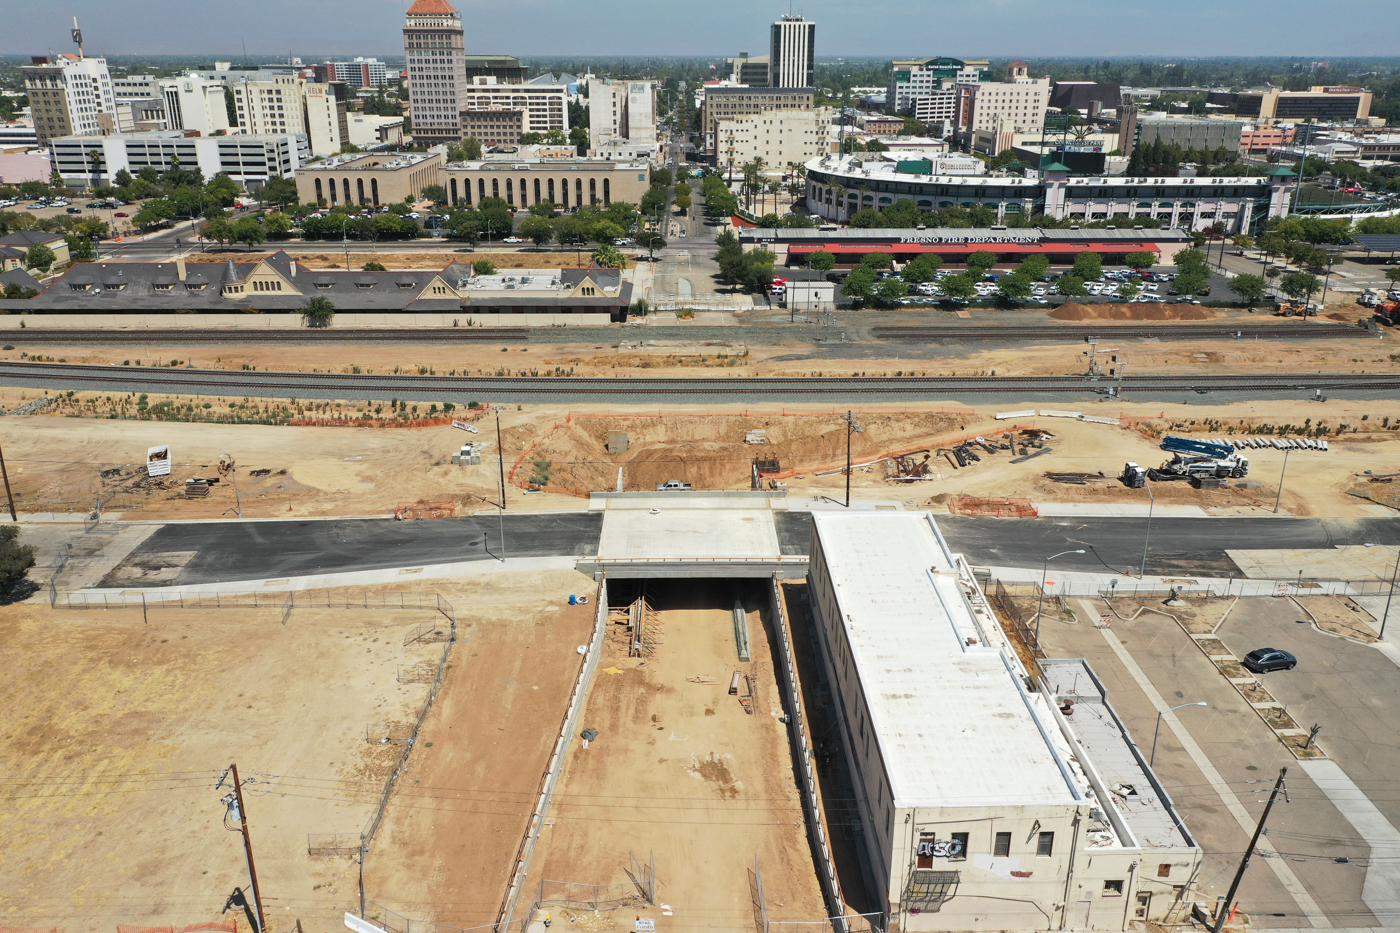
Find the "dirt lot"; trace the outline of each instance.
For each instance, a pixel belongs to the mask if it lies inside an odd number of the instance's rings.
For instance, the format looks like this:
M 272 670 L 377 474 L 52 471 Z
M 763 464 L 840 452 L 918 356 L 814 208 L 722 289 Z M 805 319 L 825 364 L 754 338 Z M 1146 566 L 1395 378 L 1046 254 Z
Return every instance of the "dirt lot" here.
M 675 917 L 661 921 L 667 930 L 742 929 L 754 925 L 756 909 L 749 873 L 757 853 L 770 918 L 812 920 L 825 915 L 806 834 L 774 677 L 768 632 L 757 611 L 748 613 L 753 662 L 736 661 L 731 606 L 740 589 L 700 580 L 649 591 L 657 601 L 664 640 L 647 659 L 628 658 L 625 637 L 609 640 L 580 725 L 600 731 L 588 749 L 573 744 L 549 825 L 543 834 L 528 884 L 537 885 L 540 879 L 626 886 L 629 852 L 645 862 L 654 853 L 659 904 L 669 905 Z M 747 672 L 753 684 L 753 713 L 746 715 L 737 698 L 726 693 L 732 671 Z M 626 929 L 636 909 L 619 912 L 598 928 Z M 569 913 L 555 908 L 555 921 L 570 930 Z M 689 682 L 692 677 L 709 677 L 714 683 Z
M 21 510 L 49 502 L 45 510 L 88 510 L 98 489 L 130 489 L 149 445 L 170 444 L 177 488 L 188 475 L 214 476 L 221 452 L 236 457 L 244 516 L 351 515 L 386 514 L 398 505 L 424 500 L 455 502 L 459 515 L 490 507 L 497 481 L 492 424 L 475 438 L 487 444 L 481 465 L 458 468 L 449 461 L 466 435 L 447 426 L 405 429 L 366 429 L 84 419 L 41 415 L 5 418 L 5 454 Z M 711 488 L 748 488 L 752 457 L 778 458 L 791 496 L 843 494 L 844 476 L 833 470 L 844 461 L 844 412 L 811 405 L 739 410 L 687 405 L 658 410 L 618 405 L 606 409 L 523 406 L 501 414 L 512 509 L 579 508 L 580 499 L 563 491 L 613 488 L 621 465 L 628 489 L 676 478 Z M 1248 402 L 1213 407 L 1128 401 L 1083 409 L 1088 413 L 1138 419 L 1153 430 L 1195 436 L 1240 435 L 1266 424 L 1349 424 L 1345 436 L 1331 435 L 1329 452 L 1300 452 L 1289 458 L 1281 510 L 1300 515 L 1361 516 L 1391 513 L 1350 491 L 1367 485 L 1365 471 L 1391 473 L 1400 449 L 1400 402 Z M 853 495 L 943 509 L 952 495 L 1029 497 L 1033 502 L 1148 503 L 1147 490 L 1130 490 L 1113 480 L 1127 460 L 1154 466 L 1167 458 L 1155 441 L 1137 430 L 1058 419 L 1020 419 L 1053 433 L 1047 453 L 1016 465 L 1002 452 L 957 470 L 940 457 L 933 480 L 892 484 L 882 463 L 859 467 L 852 477 Z M 1009 426 L 992 418 L 996 409 L 948 405 L 858 409 L 865 432 L 853 436 L 853 460 L 860 465 L 891 450 L 914 449 L 973 432 L 996 438 Z M 1182 483 L 1155 483 L 1158 504 L 1198 505 L 1214 513 L 1261 514 L 1272 510 L 1284 456 L 1280 450 L 1250 450 L 1251 471 L 1246 480 L 1217 491 L 1197 491 Z M 152 490 L 108 508 L 135 517 L 207 518 L 236 515 L 233 485 L 220 482 L 207 499 L 185 500 L 181 488 Z M 1045 472 L 1105 473 L 1104 482 L 1068 485 L 1047 480 Z M 629 451 L 612 456 L 604 447 L 609 429 L 629 433 Z M 522 489 L 540 472 L 536 460 L 549 463 L 547 492 L 525 494 Z M 10 408 L 35 395 L 32 390 L 0 389 L 0 407 Z M 774 444 L 744 445 L 745 431 L 763 427 Z M 128 475 L 104 480 L 99 471 L 119 467 Z M 253 478 L 255 468 L 272 472 Z
M 491 610 L 473 600 L 465 611 L 476 616 L 469 640 L 459 645 L 450 680 L 425 724 L 410 772 L 404 780 L 367 865 L 366 883 L 375 902 L 406 916 L 465 927 L 494 923 L 508 884 L 513 863 L 581 663 L 574 646 L 588 641 L 594 623 L 594 605 L 567 606 L 568 593 L 593 593 L 593 582 L 571 570 L 516 575 L 494 583 Z
M 332 933 L 358 901 L 353 858 L 307 855 L 308 833 L 347 833 L 356 839 L 379 796 L 397 747 L 366 742 L 367 724 L 411 722 L 429 685 L 398 682 L 402 670 L 435 671 L 443 644 L 402 645 L 405 630 L 438 614 L 429 610 L 297 609 L 283 628 L 280 610 L 150 608 L 146 624 L 139 609 L 56 613 L 39 602 L 0 607 L 0 661 L 12 674 L 0 688 L 0 759 L 9 763 L 0 786 L 0 881 L 5 925 L 109 930 L 112 923 L 181 925 L 219 919 L 233 890 L 247 886 L 240 837 L 221 825 L 224 810 L 213 784 L 230 760 L 239 763 L 269 928 Z M 393 909 L 412 908 L 419 893 L 440 905 L 496 905 L 494 878 L 513 853 L 543 767 L 542 754 L 565 707 L 578 659 L 572 649 L 589 623 L 564 607 L 568 593 L 587 591 L 588 579 L 562 572 L 503 575 L 437 588 L 457 609 L 460 634 L 436 705 L 367 862 L 368 897 Z M 467 876 L 482 894 L 463 894 L 459 874 L 420 861 L 427 854 L 477 866 Z M 469 804 L 450 816 L 439 809 L 460 797 Z M 436 842 L 425 847 L 418 823 L 425 819 Z
M 307 853 L 307 834 L 361 830 L 395 749 L 365 743 L 367 723 L 405 721 L 425 696 L 426 685 L 397 683 L 398 667 L 434 661 L 442 645 L 402 647 L 402 632 L 429 615 L 427 611 L 302 610 L 283 628 L 280 611 L 151 609 L 145 624 L 140 610 L 59 612 L 28 602 L 0 609 L 0 661 L 10 673 L 0 690 L 0 758 L 7 762 L 0 788 L 0 876 L 7 924 L 93 930 L 113 924 L 188 924 L 219 919 L 233 890 L 247 886 L 240 836 L 223 827 L 218 774 L 233 760 L 240 766 L 266 912 L 273 929 L 285 930 L 299 918 L 306 930 L 333 930 L 356 894 L 349 860 L 312 860 Z

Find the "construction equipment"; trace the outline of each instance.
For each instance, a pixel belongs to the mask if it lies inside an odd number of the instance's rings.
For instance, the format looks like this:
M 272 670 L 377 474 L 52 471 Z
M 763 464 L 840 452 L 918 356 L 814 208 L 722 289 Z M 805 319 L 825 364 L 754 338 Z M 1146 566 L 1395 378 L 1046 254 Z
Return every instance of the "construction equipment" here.
M 235 460 L 230 454 L 220 454 L 218 462 L 218 472 L 221 477 L 230 475 L 234 471 L 235 465 Z
M 1120 477 L 1125 486 L 1129 488 L 1143 488 L 1146 484 L 1148 470 L 1133 462 L 1127 462 Z
M 1308 303 L 1303 301 L 1281 300 L 1275 313 L 1283 317 L 1289 317 L 1296 316 L 1304 318 L 1317 315 L 1319 310 L 1318 305 Z
M 1382 302 L 1375 306 L 1376 315 L 1372 316 L 1376 323 L 1386 326 L 1400 326 L 1400 303 L 1394 302 Z
M 1168 435 L 1159 446 L 1163 449 L 1174 454 L 1173 458 L 1155 469 L 1148 470 L 1148 478 L 1170 480 L 1204 476 L 1222 478 L 1247 476 L 1249 467 L 1249 460 L 1237 452 L 1232 444 L 1210 441 L 1200 441 Z

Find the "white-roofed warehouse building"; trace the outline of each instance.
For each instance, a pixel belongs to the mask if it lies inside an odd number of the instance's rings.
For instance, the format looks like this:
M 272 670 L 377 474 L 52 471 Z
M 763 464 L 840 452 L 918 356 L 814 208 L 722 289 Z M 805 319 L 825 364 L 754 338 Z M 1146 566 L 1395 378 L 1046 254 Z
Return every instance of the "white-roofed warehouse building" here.
M 841 727 L 841 745 L 852 775 L 871 883 L 887 903 L 889 930 L 1125 930 L 1136 920 L 1172 921 L 1186 918 L 1201 852 L 1105 698 L 1102 688 L 1084 661 L 1045 661 L 1037 684 L 1022 666 L 965 561 L 949 551 L 930 516 L 919 513 L 814 513 L 808 585 L 821 647 Z

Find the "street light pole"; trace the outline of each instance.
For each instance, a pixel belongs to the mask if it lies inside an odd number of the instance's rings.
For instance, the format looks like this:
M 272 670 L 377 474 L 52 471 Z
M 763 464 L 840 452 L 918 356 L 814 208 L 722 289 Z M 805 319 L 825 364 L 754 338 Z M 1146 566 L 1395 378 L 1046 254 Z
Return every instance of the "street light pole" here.
M 1043 566 L 1042 582 L 1040 588 L 1036 619 L 1035 642 L 1038 649 L 1039 642 L 1041 615 L 1049 561 L 1063 555 L 1072 553 L 1085 554 L 1085 549 L 1076 549 L 1061 552 L 1045 558 Z
M 1280 476 L 1279 486 L 1276 498 L 1276 502 L 1272 513 L 1277 514 L 1279 510 L 1283 488 L 1283 483 L 1286 472 L 1286 467 L 1288 456 L 1290 450 L 1286 449 Z
M 1154 738 L 1149 763 L 1150 768 L 1155 762 L 1155 751 L 1156 751 L 1162 718 L 1166 713 L 1190 706 L 1207 707 L 1208 703 L 1204 701 L 1183 704 L 1159 712 L 1157 718 L 1156 727 L 1154 731 Z
M 1141 580 L 1145 575 L 1145 567 L 1150 539 L 1150 535 L 1153 512 L 1155 508 L 1155 495 L 1152 490 L 1150 479 L 1146 484 L 1150 499 L 1148 520 L 1144 545 L 1143 557 L 1140 569 L 1139 579 Z
M 1389 613 L 1396 586 L 1397 575 L 1400 575 L 1400 548 L 1396 548 L 1397 556 L 1396 564 L 1392 574 L 1392 579 L 1384 610 L 1378 637 L 1379 641 L 1385 641 L 1385 632 Z

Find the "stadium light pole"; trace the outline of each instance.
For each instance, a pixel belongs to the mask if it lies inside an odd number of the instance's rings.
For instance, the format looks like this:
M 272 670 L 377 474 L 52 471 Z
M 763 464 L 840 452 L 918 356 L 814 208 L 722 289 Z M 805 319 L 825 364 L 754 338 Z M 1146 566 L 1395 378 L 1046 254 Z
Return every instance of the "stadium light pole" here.
M 1035 639 L 1037 649 L 1039 646 L 1039 642 L 1041 615 L 1049 561 L 1066 554 L 1082 554 L 1086 553 L 1084 549 L 1077 549 L 1060 552 L 1045 558 L 1043 565 L 1042 583 L 1040 587 L 1036 621 Z

